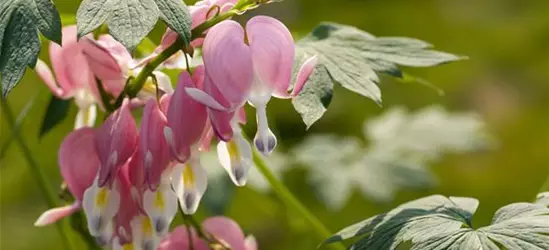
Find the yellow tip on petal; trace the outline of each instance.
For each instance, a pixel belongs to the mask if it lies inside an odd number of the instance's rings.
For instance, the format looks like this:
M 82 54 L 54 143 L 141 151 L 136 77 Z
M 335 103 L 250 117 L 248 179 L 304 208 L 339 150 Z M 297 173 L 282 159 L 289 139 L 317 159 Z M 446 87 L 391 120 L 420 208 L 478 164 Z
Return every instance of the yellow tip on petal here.
M 126 244 L 123 246 L 123 250 L 133 250 L 135 249 L 133 244 L 131 242 L 130 244 Z
M 239 150 L 237 145 L 234 139 L 231 139 L 227 144 L 227 148 L 229 155 L 231 159 L 231 161 L 235 161 L 239 160 Z
M 164 197 L 163 196 L 162 192 L 157 192 L 156 194 L 155 203 L 154 201 L 154 206 L 158 208 L 162 211 L 164 209 L 165 205 Z
M 143 235 L 148 236 L 152 235 L 153 233 L 153 229 L 151 221 L 148 217 L 143 217 L 142 220 L 142 229 Z
M 100 188 L 95 198 L 95 200 L 96 206 L 102 208 L 106 206 L 108 199 L 108 190 L 105 188 Z
M 185 164 L 182 172 L 183 182 L 185 187 L 189 189 L 195 188 L 194 187 L 195 181 L 195 177 L 192 169 L 189 164 Z

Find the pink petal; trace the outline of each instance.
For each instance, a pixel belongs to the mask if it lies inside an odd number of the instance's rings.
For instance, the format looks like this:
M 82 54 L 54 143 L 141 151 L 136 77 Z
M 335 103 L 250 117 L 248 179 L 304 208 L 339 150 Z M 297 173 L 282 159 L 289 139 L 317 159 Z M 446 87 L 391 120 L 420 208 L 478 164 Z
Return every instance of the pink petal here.
M 116 187 L 121 199 L 119 211 L 116 215 L 114 219 L 116 229 L 123 228 L 128 233 L 132 233 L 131 226 L 131 221 L 137 216 L 141 214 L 142 208 L 140 204 L 141 193 L 138 188 L 137 197 L 134 192 L 132 195 L 132 186 L 131 179 L 132 171 L 137 170 L 133 167 L 141 167 L 138 165 L 132 165 L 132 163 L 137 163 L 130 160 L 129 164 L 125 164 L 120 170 L 117 174 L 116 183 Z M 123 240 L 131 240 L 121 235 L 118 237 L 122 236 Z
M 245 124 L 247 123 L 247 119 L 245 109 L 246 108 L 242 107 L 237 111 L 238 122 L 241 124 Z
M 52 42 L 49 47 L 50 55 L 50 59 L 54 73 L 55 73 L 59 87 L 63 89 L 65 97 L 68 97 L 74 95 L 75 91 L 80 88 L 87 87 L 95 83 L 85 56 L 83 55 L 81 43 L 76 41 L 76 26 L 69 26 L 62 29 L 63 36 L 62 47 Z
M 163 35 L 160 46 L 156 49 L 154 51 L 159 53 L 170 46 L 176 41 L 178 37 L 178 33 L 168 28 L 167 29 Z
M 295 54 L 295 47 L 293 39 L 290 32 L 285 25 L 276 19 L 265 16 L 257 16 L 248 21 L 246 28 L 246 32 L 250 46 L 255 73 L 261 83 L 267 85 L 275 94 L 280 95 L 286 94 L 291 80 Z
M 226 217 L 218 216 L 206 219 L 202 224 L 204 230 L 212 234 L 218 238 L 223 240 L 234 250 L 246 250 L 244 238 L 245 237 L 239 225 L 234 221 Z
M 217 136 L 220 140 L 227 141 L 231 139 L 233 135 L 232 122 L 234 115 L 234 111 L 226 111 L 231 109 L 227 107 L 227 110 L 222 111 L 208 108 L 208 116 L 210 120 L 213 130 Z M 204 90 L 222 105 L 226 107 L 230 106 L 221 93 L 211 81 L 207 75 L 204 84 Z
M 135 63 L 132 56 L 129 52 L 121 43 L 117 41 L 110 35 L 101 35 L 98 40 L 98 43 L 110 53 L 117 61 L 119 65 L 123 68 L 132 68 Z
M 234 116 L 234 112 L 230 112 L 218 111 L 212 109 L 208 109 L 208 112 L 211 123 L 213 130 L 218 138 L 223 141 L 229 141 L 233 136 L 233 130 L 231 124 L 231 122 Z
M 310 75 L 312 74 L 317 63 L 317 56 L 315 55 L 304 62 L 301 67 L 296 78 L 296 83 L 295 81 L 294 87 L 290 96 L 294 97 L 298 95 L 301 91 L 304 85 L 307 81 Z
M 168 127 L 171 128 L 173 135 L 173 150 L 176 158 L 183 160 L 187 158 L 190 153 L 189 151 L 190 147 L 198 142 L 202 133 L 204 130 L 207 119 L 206 107 L 192 99 L 184 89 L 189 87 L 192 88 L 202 84 L 200 83 L 195 83 L 187 71 L 182 71 L 179 77 L 178 84 L 174 93 L 171 98 L 168 110 Z
M 50 209 L 46 211 L 38 218 L 34 224 L 34 226 L 39 227 L 45 226 L 51 224 L 52 224 L 62 219 L 71 215 L 80 209 L 80 205 L 78 202 L 73 204 L 61 207 Z
M 244 42 L 244 31 L 238 23 L 230 20 L 226 20 L 213 27 L 205 38 L 203 49 L 203 56 L 207 79 L 221 92 L 225 100 L 229 102 L 230 106 L 234 109 L 241 106 L 247 99 L 251 86 L 253 78 L 253 72 L 250 48 Z
M 169 148 L 164 136 L 164 128 L 167 124 L 167 119 L 160 109 L 156 99 L 150 99 L 145 106 L 141 123 L 139 139 L 140 139 L 140 146 L 141 156 L 143 160 L 143 164 L 146 170 L 146 174 L 145 178 L 151 190 L 156 190 L 161 180 L 162 173 L 165 171 L 171 161 Z
M 205 5 L 201 5 L 199 6 L 191 6 L 189 10 L 191 15 L 192 20 L 192 24 L 191 28 L 194 28 L 199 25 L 203 23 L 207 20 L 207 16 L 206 15 L 208 11 L 210 8 L 210 6 Z
M 190 245 L 188 232 L 186 226 L 180 226 L 175 228 L 172 232 L 163 239 L 162 240 L 157 250 L 178 250 L 191 249 L 189 243 Z M 203 240 L 198 237 L 195 230 L 191 230 L 191 234 L 193 245 L 192 249 L 199 250 L 209 250 L 208 244 Z
M 69 189 L 76 198 L 78 200 L 82 200 L 84 191 L 90 186 L 91 186 L 101 164 L 95 149 L 94 141 L 96 134 L 95 130 L 91 128 L 81 128 L 70 133 L 63 141 L 60 147 L 58 154 L 59 163 L 61 174 Z
M 101 164 L 99 172 L 99 186 L 103 186 L 108 180 L 111 185 L 114 178 L 115 178 L 119 168 L 123 166 L 133 154 L 137 146 L 138 136 L 136 124 L 134 119 L 130 111 L 129 100 L 125 99 L 121 107 L 109 116 L 105 122 L 99 129 L 96 137 L 95 144 Z
M 80 42 L 83 48 L 83 51 L 87 58 L 92 71 L 96 76 L 98 78 L 103 81 L 112 80 L 120 80 L 124 79 L 123 73 L 121 68 L 114 56 L 107 49 L 97 42 L 92 40 L 88 38 L 81 38 Z
M 258 249 L 258 245 L 257 241 L 253 235 L 250 235 L 245 238 L 245 244 L 246 250 L 256 250 Z
M 136 187 L 139 191 L 145 188 L 144 183 L 145 185 L 145 168 L 143 164 L 144 158 L 143 160 L 142 155 L 138 144 L 138 147 L 130 159 L 128 164 L 123 166 L 121 171 L 127 172 L 127 177 L 132 186 Z
M 206 127 L 202 136 L 199 143 L 199 150 L 202 151 L 209 151 L 210 149 L 211 142 L 214 135 L 214 132 L 211 123 L 207 122 Z
M 48 66 L 41 60 L 38 60 L 35 67 L 35 70 L 39 76 L 44 82 L 49 89 L 51 90 L 54 95 L 60 98 L 66 98 L 64 90 L 58 86 L 52 73 Z
M 160 102 L 160 107 L 162 111 L 164 114 L 168 114 L 169 104 L 171 100 L 173 93 L 169 94 L 165 94 L 161 97 Z

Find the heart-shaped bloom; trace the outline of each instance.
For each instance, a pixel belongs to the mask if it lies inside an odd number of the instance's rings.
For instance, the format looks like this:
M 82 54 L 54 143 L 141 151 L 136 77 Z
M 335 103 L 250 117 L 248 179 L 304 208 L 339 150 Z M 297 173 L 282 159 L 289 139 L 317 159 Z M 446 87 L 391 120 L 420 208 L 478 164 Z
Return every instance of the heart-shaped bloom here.
M 48 225 L 70 215 L 81 208 L 82 201 L 85 191 L 93 182 L 99 168 L 100 163 L 95 150 L 95 140 L 94 142 L 95 131 L 90 128 L 81 128 L 70 133 L 63 141 L 60 147 L 58 155 L 60 171 L 68 189 L 75 198 L 76 201 L 73 204 L 57 208 L 50 209 L 42 214 L 35 223 L 35 226 L 43 226 Z
M 76 30 L 76 26 L 68 26 L 63 28 L 62 33 L 63 34 L 62 47 L 55 43 L 51 42 L 49 46 L 50 59 L 55 75 L 55 77 L 44 61 L 38 60 L 35 69 L 38 74 L 56 97 L 63 99 L 74 99 L 79 109 L 76 118 L 74 128 L 77 129 L 83 127 L 92 127 L 95 123 L 97 112 L 97 108 L 96 104 L 100 98 L 91 69 L 87 60 L 83 53 L 83 44 L 77 41 Z
M 110 35 L 101 35 L 97 41 L 85 37 L 80 40 L 83 46 L 83 51 L 89 63 L 92 72 L 102 83 L 105 90 L 115 96 L 117 96 L 122 92 L 129 77 L 136 77 L 142 69 L 143 63 L 134 60 L 131 55 L 122 44 L 117 41 Z M 165 74 L 159 71 L 154 71 L 153 74 L 157 80 L 158 90 L 153 78 L 149 77 L 142 89 L 137 95 L 142 101 L 157 96 L 158 91 L 162 94 L 167 93 L 172 93 L 173 91 L 169 77 Z
M 153 221 L 147 215 L 142 205 L 144 187 L 142 181 L 143 166 L 137 150 L 131 160 L 118 172 L 117 185 L 117 189 L 120 194 L 121 199 L 120 204 L 120 208 L 113 221 L 113 230 L 110 241 L 113 249 L 156 249 L 159 239 L 155 233 Z
M 293 39 L 288 29 L 279 21 L 273 18 L 265 16 L 256 16 L 247 22 L 246 31 L 237 23 L 233 21 L 225 21 L 217 25 L 206 37 L 204 44 L 204 61 L 206 69 L 205 93 L 194 89 L 188 89 L 189 94 L 212 109 L 229 114 L 242 104 L 242 100 L 248 100 L 256 109 L 258 130 L 253 143 L 259 151 L 266 155 L 270 154 L 276 145 L 276 138 L 269 128 L 266 112 L 266 106 L 272 96 L 280 98 L 290 98 L 296 96 L 301 90 L 316 65 L 316 57 L 309 58 L 302 66 L 297 76 L 292 92 L 288 93 L 292 76 L 293 65 L 295 60 L 295 47 Z M 230 134 L 226 131 L 230 118 L 225 117 L 216 120 L 221 120 L 225 126 L 213 124 L 222 139 L 226 139 L 223 132 L 227 133 L 226 137 L 230 138 Z M 235 57 L 241 60 L 237 64 Z M 215 122 L 215 118 L 210 118 Z
M 258 129 L 254 141 L 255 147 L 265 155 L 269 155 L 277 144 L 276 138 L 269 128 L 266 111 L 266 107 L 272 95 L 279 98 L 292 98 L 299 93 L 316 65 L 316 57 L 314 56 L 305 61 L 298 72 L 291 94 L 289 92 L 295 58 L 295 47 L 293 39 L 288 29 L 279 21 L 273 18 L 264 16 L 257 16 L 248 21 L 245 31 L 239 24 L 233 21 L 224 21 L 215 26 L 207 35 L 204 42 L 203 55 L 206 73 L 203 89 L 187 88 L 187 92 L 191 97 L 207 106 L 212 126 L 217 135 L 223 142 L 218 145 L 219 160 L 231 176 L 232 180 L 238 185 L 244 185 L 251 160 L 251 150 L 247 142 L 241 134 L 235 113 L 247 101 L 256 108 L 257 124 Z
M 233 250 L 258 250 L 256 239 L 252 236 L 245 236 L 240 227 L 236 222 L 228 218 L 219 216 L 206 219 L 202 224 L 202 229 L 206 232 L 212 235 L 217 239 L 223 242 L 223 244 Z M 195 230 L 188 231 L 185 226 L 180 226 L 175 229 L 161 241 L 158 250 L 169 250 L 192 249 L 199 250 L 218 249 L 214 246 L 208 246 L 208 243 L 198 237 Z
M 187 214 L 191 214 L 195 212 L 207 186 L 207 175 L 200 163 L 197 149 L 204 144 L 208 144 L 212 134 L 208 132 L 206 107 L 200 103 L 197 102 L 188 95 L 185 88 L 202 88 L 204 77 L 204 67 L 197 67 L 193 73 L 192 78 L 188 72 L 184 71 L 180 74 L 178 84 L 174 93 L 170 99 L 169 106 L 167 112 L 167 125 L 164 129 L 164 135 L 168 143 L 174 158 L 179 162 L 175 167 L 172 177 L 172 185 L 177 195 L 182 210 Z
M 119 171 L 130 159 L 137 147 L 138 136 L 135 121 L 130 111 L 129 104 L 129 100 L 125 99 L 121 107 L 107 118 L 105 122 L 97 131 L 95 137 L 95 150 L 100 162 L 99 170 L 93 184 L 84 192 L 83 201 L 83 208 L 87 216 L 89 233 L 96 237 L 105 237 L 105 235 L 110 235 L 109 230 L 112 220 L 118 211 L 120 204 L 120 194 L 116 187 L 116 181 Z
M 167 124 L 167 119 L 158 102 L 154 99 L 151 99 L 146 103 L 141 123 L 139 153 L 145 173 L 144 178 L 145 189 L 143 197 L 143 207 L 146 213 L 151 219 L 154 226 L 154 231 L 156 235 L 164 235 L 167 231 L 177 211 L 177 197 L 171 186 L 171 175 L 174 164 L 170 152 L 169 147 L 164 136 L 164 129 Z

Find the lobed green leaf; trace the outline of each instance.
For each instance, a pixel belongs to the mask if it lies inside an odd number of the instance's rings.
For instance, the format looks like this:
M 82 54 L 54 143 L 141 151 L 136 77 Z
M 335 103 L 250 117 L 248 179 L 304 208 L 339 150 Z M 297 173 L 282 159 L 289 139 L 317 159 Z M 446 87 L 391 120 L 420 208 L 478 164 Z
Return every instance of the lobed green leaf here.
M 369 98 L 380 104 L 382 100 L 380 90 L 378 86 L 379 78 L 377 73 L 385 73 L 392 76 L 402 78 L 403 74 L 397 65 L 420 67 L 428 67 L 462 59 L 464 58 L 447 53 L 433 50 L 430 44 L 417 39 L 400 37 L 383 37 L 377 38 L 370 34 L 354 27 L 332 23 L 323 23 L 318 26 L 307 36 L 296 43 L 298 54 L 317 55 L 321 66 L 316 69 L 327 71 L 319 73 L 324 77 L 317 77 L 308 81 L 307 85 L 318 85 L 322 87 L 308 87 L 312 89 L 324 89 L 330 85 L 329 81 L 338 83 L 347 89 Z M 309 93 L 308 98 L 294 101 L 294 106 L 302 116 L 308 128 L 325 113 L 326 107 L 322 107 L 323 102 L 319 100 L 315 101 L 311 100 L 316 94 L 317 99 L 323 98 L 318 90 L 314 96 Z
M 174 0 L 84 0 L 81 4 L 77 12 L 77 22 L 78 36 L 81 37 L 91 32 L 96 29 L 104 23 L 108 25 L 110 34 L 117 40 L 123 44 L 128 50 L 133 51 L 144 38 L 154 27 L 159 17 L 172 29 L 177 32 L 186 44 L 189 44 L 191 37 L 191 18 L 187 7 L 182 1 Z
M 395 249 L 405 242 L 411 243 L 411 250 L 431 250 L 454 249 L 459 250 L 478 249 L 497 250 L 501 249 L 512 250 L 530 249 L 541 250 L 549 249 L 549 209 L 545 204 L 531 203 L 517 203 L 508 205 L 498 210 L 495 215 L 491 225 L 476 230 L 471 228 L 471 218 L 478 206 L 478 200 L 470 198 L 445 197 L 438 195 L 434 195 L 404 204 L 387 213 L 373 217 L 344 229 L 326 240 L 323 244 L 341 241 L 355 237 L 362 237 L 349 248 L 356 250 L 377 249 Z M 537 202 L 544 199 L 544 194 L 540 194 Z

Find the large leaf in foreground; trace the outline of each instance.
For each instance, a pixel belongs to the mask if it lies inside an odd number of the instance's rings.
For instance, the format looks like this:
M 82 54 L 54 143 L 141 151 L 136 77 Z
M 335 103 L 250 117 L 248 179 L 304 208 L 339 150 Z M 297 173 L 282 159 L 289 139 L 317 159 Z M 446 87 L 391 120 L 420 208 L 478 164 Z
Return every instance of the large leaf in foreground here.
M 191 37 L 191 18 L 187 7 L 183 1 L 177 0 L 84 0 L 81 4 L 77 12 L 77 20 L 78 36 L 81 37 L 93 31 L 105 22 L 108 24 L 110 33 L 113 37 L 124 45 L 128 50 L 133 51 L 141 41 L 152 29 L 160 17 L 172 30 L 177 32 L 187 45 L 190 41 Z
M 297 42 L 298 56 L 296 61 L 301 61 L 303 57 L 318 55 L 319 61 L 314 77 L 310 78 L 306 84 L 306 88 L 293 103 L 295 108 L 302 116 L 307 126 L 311 125 L 322 116 L 326 109 L 327 104 L 326 99 L 331 96 L 332 82 L 336 82 L 348 89 L 371 99 L 377 103 L 381 103 L 381 93 L 378 86 L 379 78 L 376 72 L 386 73 L 398 77 L 402 77 L 402 73 L 397 65 L 420 67 L 428 67 L 462 59 L 462 57 L 430 49 L 431 45 L 427 43 L 413 38 L 395 37 L 381 37 L 377 38 L 370 34 L 350 26 L 331 23 L 323 23 L 314 29 L 311 34 Z
M 344 229 L 326 240 L 324 244 L 352 238 L 360 238 L 349 248 L 354 250 L 379 249 L 395 249 L 403 243 L 410 243 L 410 249 L 417 250 L 453 249 L 465 250 L 474 249 L 495 249 L 520 250 L 524 249 L 545 250 L 549 249 L 549 209 L 543 200 L 546 196 L 540 196 L 538 201 L 534 203 L 516 203 L 505 206 L 496 212 L 491 225 L 477 229 L 471 229 L 471 218 L 478 205 L 478 200 L 471 198 L 460 198 L 452 197 L 448 198 L 438 195 L 434 195 L 404 204 L 387 213 L 373 217 Z
M 36 63 L 41 44 L 38 34 L 37 29 L 47 38 L 61 45 L 61 23 L 58 11 L 50 0 L 2 0 L 0 3 L 0 80 L 3 99 L 13 89 L 22 78 L 26 70 L 27 65 L 33 69 Z

